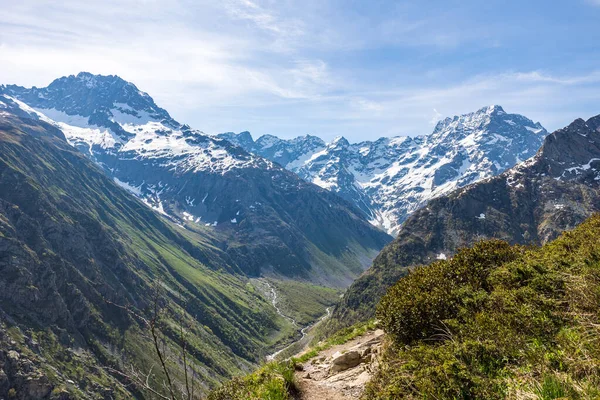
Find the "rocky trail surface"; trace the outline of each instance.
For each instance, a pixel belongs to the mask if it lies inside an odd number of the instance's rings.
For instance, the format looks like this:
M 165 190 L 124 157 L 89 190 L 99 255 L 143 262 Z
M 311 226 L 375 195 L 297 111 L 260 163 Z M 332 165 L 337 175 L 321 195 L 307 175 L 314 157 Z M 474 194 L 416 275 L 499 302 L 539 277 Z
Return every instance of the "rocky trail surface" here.
M 358 399 L 363 392 L 365 385 L 371 378 L 377 366 L 384 333 L 382 330 L 374 330 L 341 345 L 337 345 L 322 351 L 314 358 L 301 365 L 296 373 L 296 379 L 298 383 L 300 400 L 337 400 Z

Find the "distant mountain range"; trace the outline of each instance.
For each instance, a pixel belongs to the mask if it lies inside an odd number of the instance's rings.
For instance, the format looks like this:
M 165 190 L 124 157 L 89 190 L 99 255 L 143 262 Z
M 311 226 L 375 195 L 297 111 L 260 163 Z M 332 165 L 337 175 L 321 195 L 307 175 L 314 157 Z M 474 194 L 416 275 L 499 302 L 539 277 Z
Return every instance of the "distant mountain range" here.
M 285 140 L 269 135 L 262 136 L 255 142 L 248 132 L 219 134 L 218 136 L 242 147 L 251 153 L 267 158 L 298 174 L 301 178 L 338 194 L 358 207 L 372 223 L 393 235 L 397 234 L 407 217 L 432 199 L 449 193 L 458 188 L 498 174 L 535 154 L 548 132 L 539 124 L 517 114 L 508 114 L 499 106 L 490 106 L 469 114 L 444 119 L 437 124 L 432 134 L 426 136 L 381 138 L 377 140 L 350 144 L 344 137 L 338 137 L 328 144 L 314 135 Z
M 174 120 L 167 111 L 157 106 L 151 97 L 117 76 L 104 76 L 81 73 L 58 79 L 45 88 L 25 88 L 13 85 L 0 87 L 0 91 L 25 112 L 62 130 L 70 143 L 95 162 L 118 184 L 141 199 L 149 206 L 192 232 L 208 227 L 223 237 L 220 246 L 247 275 L 256 276 L 267 274 L 285 276 L 333 286 L 346 286 L 368 266 L 377 253 L 391 238 L 368 223 L 360 211 L 336 195 L 300 179 L 293 173 L 262 157 L 249 153 L 228 141 L 206 135 Z
M 567 127 L 556 131 L 545 138 L 543 145 L 536 155 L 495 177 L 489 178 L 435 199 L 409 217 L 401 228 L 396 239 L 385 248 L 374 261 L 373 266 L 351 285 L 333 314 L 332 326 L 346 325 L 372 316 L 375 311 L 375 306 L 387 289 L 407 273 L 411 267 L 450 257 L 461 247 L 469 246 L 482 239 L 495 238 L 521 244 L 543 244 L 557 237 L 562 231 L 572 229 L 595 212 L 600 212 L 600 115 L 585 121 L 579 118 Z

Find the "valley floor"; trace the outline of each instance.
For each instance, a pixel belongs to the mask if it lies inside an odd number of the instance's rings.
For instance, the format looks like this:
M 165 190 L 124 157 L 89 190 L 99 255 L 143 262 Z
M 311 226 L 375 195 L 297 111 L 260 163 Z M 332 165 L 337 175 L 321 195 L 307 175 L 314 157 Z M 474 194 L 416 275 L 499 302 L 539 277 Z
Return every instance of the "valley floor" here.
M 286 324 L 280 334 L 281 338 L 278 347 L 272 349 L 273 353 L 265 356 L 267 361 L 286 358 L 303 350 L 312 337 L 309 333 L 316 326 L 330 316 L 333 305 L 340 297 L 340 290 L 294 281 L 266 278 L 251 279 L 252 286 L 262 294 L 272 305 L 277 313 Z

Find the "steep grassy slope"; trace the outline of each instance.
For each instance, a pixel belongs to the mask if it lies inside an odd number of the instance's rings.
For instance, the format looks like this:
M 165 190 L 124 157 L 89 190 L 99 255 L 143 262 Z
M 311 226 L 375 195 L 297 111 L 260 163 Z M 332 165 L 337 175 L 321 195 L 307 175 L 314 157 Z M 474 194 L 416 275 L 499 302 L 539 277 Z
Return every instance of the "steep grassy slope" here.
M 485 180 L 431 201 L 407 220 L 400 231 L 399 236 L 381 252 L 374 261 L 372 267 L 353 283 L 334 312 L 330 330 L 372 317 L 377 303 L 387 289 L 415 265 L 431 263 L 438 258 L 450 257 L 458 248 L 471 245 L 484 238 L 497 238 L 511 243 L 528 244 L 542 244 L 554 238 L 564 230 L 573 228 L 595 212 L 600 210 L 600 116 L 585 121 L 580 119 L 548 136 L 536 156 L 496 177 Z
M 59 130 L 48 124 L 10 114 L 5 106 L 0 116 L 0 397 L 30 398 L 55 396 L 124 398 L 147 395 L 107 367 L 128 372 L 131 366 L 146 373 L 154 365 L 150 381 L 160 385 L 163 380 L 146 326 L 132 312 L 148 317 L 156 296 L 164 314 L 160 326 L 162 344 L 169 345 L 167 362 L 178 387 L 183 374 L 178 347 L 181 343 L 178 327 L 183 323 L 186 343 L 198 382 L 205 388 L 252 367 L 278 338 L 275 333 L 290 322 L 278 316 L 268 300 L 248 288 L 248 282 L 208 230 L 194 233 L 176 229 L 114 183 L 81 154 L 67 143 Z M 130 313 L 116 305 L 129 306 Z
M 381 369 L 368 388 L 363 398 L 370 399 L 596 399 L 600 396 L 600 216 L 596 215 L 577 228 L 541 248 L 513 246 L 498 240 L 480 242 L 472 248 L 460 250 L 452 260 L 438 262 L 415 269 L 390 289 L 379 304 L 377 313 L 391 341 Z

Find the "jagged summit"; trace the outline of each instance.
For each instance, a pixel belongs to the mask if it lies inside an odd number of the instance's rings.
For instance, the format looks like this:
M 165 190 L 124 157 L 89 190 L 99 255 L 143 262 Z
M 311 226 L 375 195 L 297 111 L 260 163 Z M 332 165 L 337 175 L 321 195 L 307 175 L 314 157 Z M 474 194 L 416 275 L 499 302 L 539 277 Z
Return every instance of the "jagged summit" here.
M 600 115 L 599 115 L 588 119 L 589 120 L 585 123 L 592 129 L 598 131 L 600 131 Z
M 8 85 L 5 90 L 9 94 L 15 94 L 40 108 L 53 108 L 71 115 L 89 116 L 97 112 L 109 111 L 115 108 L 125 108 L 125 114 L 136 115 L 131 111 L 145 112 L 157 120 L 166 119 L 171 119 L 167 111 L 157 106 L 152 98 L 146 93 L 141 91 L 132 83 L 126 81 L 115 75 L 95 75 L 88 72 L 80 72 L 79 74 L 62 77 L 55 80 L 45 88 L 33 87 L 29 89 L 14 85 Z
M 519 114 L 507 114 L 501 106 L 495 105 L 482 108 L 475 112 L 443 119 L 437 123 L 432 136 L 439 139 L 450 136 L 458 140 L 463 136 L 463 133 L 478 129 L 482 130 L 484 129 L 491 133 L 495 133 L 524 134 L 523 130 L 520 131 L 514 128 L 520 126 L 535 133 L 541 133 L 545 130 L 539 123 L 535 123 L 529 119 Z M 534 131 L 539 130 L 539 132 Z
M 599 115 L 588 120 L 578 119 L 565 128 L 558 130 L 547 136 L 537 156 L 543 163 L 545 173 L 558 179 L 567 180 L 589 175 L 595 180 L 599 173 L 595 168 L 600 167 L 600 131 L 598 127 Z
M 259 137 L 255 142 L 250 135 L 246 135 L 244 131 L 238 134 L 229 132 L 227 133 L 218 134 L 217 137 L 227 140 L 243 148 L 248 152 L 259 155 L 284 166 L 297 159 L 303 154 L 311 153 L 318 149 L 325 147 L 325 142 L 321 139 L 315 136 L 309 135 L 300 136 L 289 140 L 281 139 L 274 135 L 266 134 Z
M 179 128 L 180 124 L 172 118 L 167 111 L 157 106 L 153 99 L 146 93 L 141 91 L 132 83 L 126 81 L 115 75 L 95 75 L 88 72 L 81 73 L 56 79 L 46 88 L 26 88 L 15 85 L 7 85 L 3 92 L 7 95 L 18 98 L 29 106 L 40 110 L 52 120 L 81 127 L 92 126 L 109 129 L 115 135 L 114 142 L 126 141 L 132 137 L 132 133 L 124 125 L 140 125 L 152 122 L 159 123 L 169 128 Z
M 87 87 L 91 89 L 95 88 L 105 83 L 123 85 L 130 85 L 134 87 L 136 86 L 124 80 L 120 77 L 116 75 L 107 75 L 93 74 L 89 72 L 82 71 L 75 75 L 71 75 L 64 77 L 59 78 L 53 81 L 49 86 L 51 87 L 56 84 L 60 82 L 77 80 L 83 83 Z
M 489 114 L 497 113 L 498 114 L 505 114 L 505 112 L 502 106 L 498 105 L 490 105 L 492 106 L 485 107 L 479 110 L 480 111 L 484 111 Z
M 245 147 L 247 151 L 260 155 L 278 163 L 295 172 L 304 179 L 336 193 L 355 204 L 376 225 L 394 234 L 409 215 L 429 200 L 471 183 L 497 174 L 534 155 L 539 148 L 547 132 L 540 124 L 518 114 L 508 114 L 501 106 L 492 105 L 471 113 L 444 119 L 437 124 L 432 134 L 415 137 L 402 136 L 350 144 L 344 137 L 338 137 L 328 144 L 315 137 L 301 137 L 291 140 L 283 140 L 271 135 L 262 137 L 250 146 Z
M 255 144 L 254 140 L 250 132 L 244 131 L 239 133 L 229 132 L 223 133 L 216 136 L 220 138 L 227 140 L 232 143 L 245 149 L 250 148 Z
M 339 148 L 343 148 L 349 146 L 350 144 L 348 140 L 342 136 L 336 136 L 332 141 L 328 146 L 328 147 L 333 148 L 337 147 Z
M 178 165 L 186 170 L 209 168 L 217 170 L 227 170 L 234 166 L 266 164 L 257 157 L 249 155 L 242 151 L 222 151 L 232 146 L 215 140 L 172 119 L 168 112 L 157 105 L 151 96 L 139 90 L 134 84 L 114 75 L 95 75 L 88 72 L 82 72 L 78 74 L 59 78 L 44 88 L 26 88 L 14 85 L 7 86 L 4 93 L 31 108 L 32 114 L 57 124 L 65 133 L 70 143 L 85 153 L 91 153 L 95 151 L 136 153 L 152 159 L 161 159 L 175 157 L 183 158 Z
M 238 132 L 238 137 L 245 139 L 243 140 L 253 141 L 253 139 L 251 133 L 248 131 L 244 131 L 239 133 Z
M 438 121 L 434 129 L 433 133 L 442 131 L 452 124 L 457 122 L 464 123 L 468 121 L 473 121 L 476 123 L 483 123 L 489 120 L 485 117 L 493 115 L 496 116 L 506 114 L 504 110 L 501 106 L 497 105 L 492 105 L 481 108 L 477 111 L 461 115 L 457 115 L 452 117 L 447 117 Z

